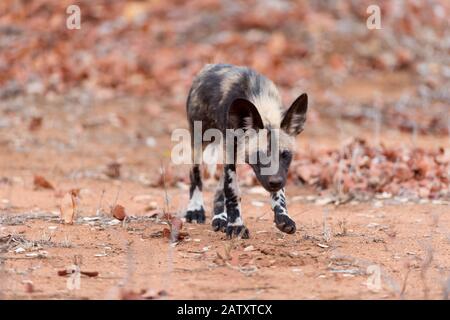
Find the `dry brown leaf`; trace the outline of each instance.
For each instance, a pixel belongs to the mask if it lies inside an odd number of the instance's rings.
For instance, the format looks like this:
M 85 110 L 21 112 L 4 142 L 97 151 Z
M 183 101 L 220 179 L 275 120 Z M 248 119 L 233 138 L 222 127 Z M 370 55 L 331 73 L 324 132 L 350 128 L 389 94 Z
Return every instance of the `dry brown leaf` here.
M 33 293 L 34 291 L 35 293 L 35 289 L 32 281 L 28 280 L 29 281 L 24 281 L 25 288 L 25 292 L 29 294 Z
M 181 219 L 168 213 L 165 213 L 162 219 L 167 221 L 169 228 L 164 228 L 162 232 L 162 236 L 172 241 L 180 241 L 189 236 L 190 235 L 186 232 L 182 230 L 183 226 L 183 223 Z
M 183 223 L 181 219 L 177 217 L 172 217 L 170 220 L 170 224 L 172 233 L 179 233 L 181 230 L 183 226 Z
M 119 179 L 121 175 L 121 164 L 117 162 L 112 162 L 108 164 L 105 170 L 105 174 L 110 178 L 115 179 Z
M 169 228 L 164 228 L 162 232 L 162 236 L 165 238 L 170 240 L 171 238 L 171 233 Z
M 31 131 L 36 131 L 40 129 L 42 125 L 43 120 L 42 117 L 34 117 L 30 120 L 28 128 L 30 132 Z
M 34 185 L 36 189 L 49 189 L 54 190 L 54 188 L 52 184 L 45 178 L 44 177 L 39 175 L 35 175 L 34 178 Z
M 119 297 L 120 300 L 143 300 L 142 293 L 138 293 L 131 290 L 129 290 L 121 289 Z
M 97 277 L 99 274 L 99 272 L 95 271 L 80 271 L 81 274 L 89 277 Z
M 124 220 L 126 216 L 126 212 L 124 207 L 121 205 L 116 205 L 112 208 L 111 212 L 113 217 L 121 221 L 123 221 Z
M 69 268 L 61 270 L 59 270 L 57 272 L 58 276 L 65 276 L 73 274 L 73 269 Z M 99 272 L 95 271 L 80 271 L 81 275 L 84 275 L 88 277 L 97 277 L 99 274 Z

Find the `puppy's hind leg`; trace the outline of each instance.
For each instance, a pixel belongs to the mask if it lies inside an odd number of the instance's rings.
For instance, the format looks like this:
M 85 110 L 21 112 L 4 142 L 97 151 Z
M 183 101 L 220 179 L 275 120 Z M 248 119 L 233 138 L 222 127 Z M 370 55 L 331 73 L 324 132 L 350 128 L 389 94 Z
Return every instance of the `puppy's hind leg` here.
M 187 210 L 185 216 L 187 222 L 191 222 L 194 220 L 198 223 L 205 223 L 205 214 L 203 198 L 202 191 L 202 182 L 200 169 L 200 165 L 194 164 L 191 170 L 190 175 L 190 198 Z
M 247 239 L 249 238 L 249 231 L 245 226 L 243 222 L 241 214 L 240 199 L 239 191 L 236 173 L 236 168 L 234 164 L 228 164 L 224 166 L 224 187 L 225 203 L 227 215 L 227 226 L 226 230 L 227 238 L 237 237 Z
M 222 173 L 214 198 L 213 213 L 214 215 L 212 219 L 212 227 L 214 231 L 221 231 L 225 232 L 227 225 L 227 216 L 225 203 L 224 182 L 224 177 Z

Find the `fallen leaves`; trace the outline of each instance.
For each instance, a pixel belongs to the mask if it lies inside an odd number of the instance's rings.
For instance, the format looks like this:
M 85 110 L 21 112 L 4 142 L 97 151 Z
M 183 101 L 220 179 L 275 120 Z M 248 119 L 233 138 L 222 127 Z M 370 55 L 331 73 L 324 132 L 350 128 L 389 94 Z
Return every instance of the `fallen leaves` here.
M 163 213 L 156 211 L 150 216 L 155 218 L 159 221 L 168 226 L 163 228 L 163 230 L 159 230 L 150 234 L 149 237 L 152 238 L 163 238 L 168 239 L 171 243 L 175 244 L 189 237 L 189 233 L 183 229 L 183 221 L 178 217 L 170 213 Z
M 166 221 L 169 226 L 169 228 L 164 228 L 162 232 L 162 236 L 172 241 L 173 242 L 180 241 L 184 239 L 190 235 L 186 232 L 182 230 L 183 226 L 183 222 L 180 218 L 167 213 L 163 216 L 163 220 Z
M 55 189 L 53 185 L 44 177 L 39 175 L 35 175 L 33 181 L 35 189 L 48 189 L 53 190 Z
M 34 241 L 28 239 L 21 235 L 13 235 L 8 235 L 0 237 L 0 253 L 10 252 L 14 252 L 16 254 L 22 254 L 28 251 L 33 251 L 29 254 L 26 254 L 27 257 L 34 258 L 45 258 L 49 255 L 47 251 L 42 250 L 43 246 L 55 245 L 56 244 L 43 239 Z
M 58 270 L 57 274 L 59 275 L 57 276 L 67 276 L 75 273 L 76 267 L 75 265 L 72 265 L 62 270 Z M 99 274 L 99 272 L 95 271 L 84 271 L 80 270 L 80 274 L 89 277 L 97 277 Z
M 29 123 L 28 130 L 29 128 L 29 131 L 33 132 L 38 130 L 42 127 L 43 119 L 42 117 L 32 117 Z
M 441 148 L 436 151 L 430 151 L 419 148 L 409 149 L 403 149 L 389 148 L 383 145 L 377 147 L 369 146 L 364 139 L 352 139 L 339 150 L 327 150 L 300 154 L 297 160 L 293 162 L 292 169 L 299 181 L 320 190 L 330 190 L 337 194 L 346 194 L 356 197 L 364 197 L 382 194 L 388 194 L 392 196 L 402 196 L 412 198 L 419 198 L 434 199 L 444 197 L 450 194 L 450 190 L 448 186 L 450 169 L 448 151 Z M 333 196 L 317 200 L 318 205 L 324 205 L 333 202 Z
M 169 165 L 163 168 L 159 168 L 158 170 L 158 174 L 153 181 L 150 182 L 150 186 L 156 188 L 173 187 L 177 185 L 177 183 L 182 182 L 186 182 L 186 177 L 185 175 L 175 171 L 173 167 Z
M 111 212 L 112 216 L 118 220 L 122 221 L 126 218 L 127 214 L 126 216 L 125 206 L 124 208 L 122 205 L 116 205 L 112 208 Z
M 99 276 L 99 272 L 95 271 L 85 271 L 81 270 L 82 260 L 82 255 L 74 255 L 73 260 L 73 264 L 68 266 L 64 269 L 57 271 L 57 275 L 63 277 L 67 277 L 66 285 L 67 289 L 72 290 L 79 290 L 81 287 L 81 275 L 86 276 L 91 278 Z
M 3 19 L 14 26 L 31 25 L 38 39 L 48 33 L 53 35 L 51 48 L 35 41 L 27 41 L 28 32 L 15 32 L 14 37 L 6 36 L 2 54 L 3 68 L 0 77 L 0 85 L 6 89 L 0 91 L 0 97 L 25 92 L 32 93 L 65 92 L 77 85 L 97 89 L 96 91 L 139 94 L 154 92 L 156 96 L 167 92 L 176 93 L 185 88 L 187 82 L 205 61 L 227 61 L 242 65 L 252 65 L 284 85 L 293 87 L 298 79 L 316 72 L 314 68 L 360 72 L 364 68 L 379 70 L 414 69 L 425 57 L 430 56 L 429 47 L 439 45 L 436 37 L 445 33 L 448 10 L 444 0 L 438 1 L 444 3 L 434 6 L 405 3 L 400 11 L 387 7 L 382 10 L 387 19 L 383 26 L 388 32 L 363 34 L 351 27 L 352 23 L 364 23 L 367 18 L 366 5 L 318 6 L 309 1 L 280 3 L 276 5 L 269 1 L 243 3 L 234 10 L 225 10 L 219 2 L 206 0 L 188 4 L 184 3 L 175 5 L 171 2 L 128 3 L 99 0 L 95 7 L 88 5 L 83 8 L 84 22 L 89 24 L 89 28 L 78 30 L 76 36 L 60 28 L 62 16 L 55 13 L 65 11 L 65 4 L 50 0 L 53 12 L 44 11 L 45 3 L 41 2 L 32 7 L 23 4 L 16 7 L 23 15 L 17 15 L 14 10 L 7 11 Z M 194 14 L 200 17 L 213 17 L 200 25 Z M 154 64 L 148 57 L 159 56 L 158 64 Z M 125 43 L 116 40 L 119 36 L 129 40 Z M 304 69 L 309 64 L 312 71 L 297 72 Z M 126 50 L 131 54 L 125 58 L 121 53 Z M 302 32 L 295 32 L 295 26 L 300 26 Z M 5 0 L 6 8 L 14 1 Z M 18 52 L 22 63 L 16 64 Z M 191 41 L 202 37 L 204 41 Z M 395 38 L 391 34 L 391 30 L 395 30 Z M 315 44 L 312 53 L 310 43 Z M 330 45 L 333 53 L 329 58 Z M 28 71 L 31 64 L 34 72 Z M 420 29 L 414 26 L 427 26 Z M 167 18 L 174 16 L 178 19 Z
M 25 287 L 25 292 L 29 294 L 33 293 L 34 291 L 35 293 L 35 290 L 33 282 L 30 280 L 24 280 L 23 283 Z
M 104 171 L 105 175 L 112 179 L 119 179 L 121 175 L 121 164 L 118 162 L 114 162 L 116 161 L 109 163 Z
M 397 129 L 403 132 L 416 134 L 419 133 L 425 135 L 431 134 L 434 135 L 448 135 L 450 132 L 446 114 L 443 115 L 445 103 L 436 101 L 427 105 L 427 112 L 423 112 L 423 102 L 415 96 L 413 97 L 408 97 L 408 102 L 403 102 L 401 98 L 397 101 L 371 101 L 370 103 L 358 104 L 349 103 L 349 106 L 337 106 L 332 108 L 329 112 L 339 115 L 344 119 L 360 124 L 372 124 L 374 121 L 374 111 L 380 115 L 380 120 L 383 126 Z M 405 105 L 402 107 L 393 107 L 392 104 L 401 105 Z

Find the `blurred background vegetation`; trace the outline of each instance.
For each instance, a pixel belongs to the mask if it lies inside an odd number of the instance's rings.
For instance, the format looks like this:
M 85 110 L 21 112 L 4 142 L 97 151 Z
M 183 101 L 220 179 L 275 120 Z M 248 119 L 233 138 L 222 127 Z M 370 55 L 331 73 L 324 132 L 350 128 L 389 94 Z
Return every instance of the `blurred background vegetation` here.
M 0 5 L 0 111 L 4 117 L 0 121 L 3 143 L 20 150 L 35 144 L 56 147 L 81 143 L 93 153 L 99 152 L 101 143 L 125 143 L 135 148 L 141 144 L 155 148 L 154 153 L 170 154 L 170 144 L 166 142 L 174 128 L 186 125 L 184 117 L 185 100 L 193 77 L 204 64 L 221 62 L 250 66 L 272 79 L 280 88 L 286 106 L 302 92 L 308 92 L 310 99 L 308 126 L 301 140 L 304 151 L 298 164 L 297 181 L 326 188 L 343 179 L 336 172 L 352 173 L 350 158 L 358 156 L 371 158 L 375 164 L 389 162 L 391 166 L 371 173 L 360 173 L 351 177 L 348 188 L 372 189 L 378 192 L 385 190 L 384 185 L 395 180 L 397 162 L 403 162 L 401 169 L 408 172 L 398 180 L 422 180 L 428 171 L 431 181 L 422 195 L 436 198 L 443 189 L 447 193 L 449 151 L 445 149 L 449 142 L 450 33 L 449 22 L 450 2 L 446 0 L 405 1 L 401 0 L 358 0 L 346 1 L 324 0 L 311 1 L 263 0 L 258 1 L 204 0 L 189 1 L 175 0 L 120 1 L 112 0 L 84 1 L 62 0 L 3 0 Z M 81 30 L 66 29 L 67 6 L 77 4 L 81 11 Z M 381 30 L 369 30 L 366 26 L 368 6 L 374 4 L 381 8 Z M 393 149 L 385 150 L 382 158 L 375 157 L 377 150 L 367 149 L 364 140 L 346 145 L 347 137 L 366 139 L 371 146 L 387 145 Z M 419 147 L 435 148 L 423 165 L 425 154 L 405 155 L 399 151 Z M 370 176 L 385 176 L 390 171 L 388 182 L 372 181 L 376 187 L 370 187 Z M 36 132 L 43 122 L 43 129 L 62 129 L 42 137 Z M 116 101 L 114 106 L 98 110 L 98 101 Z M 411 187 L 418 195 L 423 182 L 415 181 Z M 325 154 L 315 154 L 311 149 L 320 146 L 325 148 Z M 117 128 L 116 132 L 105 131 L 104 124 Z M 87 129 L 102 126 L 102 130 L 94 134 Z M 401 192 L 397 186 L 385 189 L 394 193 Z M 33 135 L 23 135 L 27 126 Z M 347 149 L 334 150 L 345 145 Z

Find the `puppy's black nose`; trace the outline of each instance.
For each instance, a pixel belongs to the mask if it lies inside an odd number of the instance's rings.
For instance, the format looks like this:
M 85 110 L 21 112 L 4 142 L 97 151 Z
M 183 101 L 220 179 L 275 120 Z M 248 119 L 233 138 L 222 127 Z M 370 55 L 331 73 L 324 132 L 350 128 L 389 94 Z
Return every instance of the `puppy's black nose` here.
M 283 178 L 279 176 L 272 176 L 268 178 L 269 187 L 272 189 L 278 189 L 282 187 L 283 182 Z

